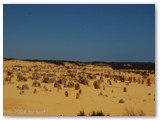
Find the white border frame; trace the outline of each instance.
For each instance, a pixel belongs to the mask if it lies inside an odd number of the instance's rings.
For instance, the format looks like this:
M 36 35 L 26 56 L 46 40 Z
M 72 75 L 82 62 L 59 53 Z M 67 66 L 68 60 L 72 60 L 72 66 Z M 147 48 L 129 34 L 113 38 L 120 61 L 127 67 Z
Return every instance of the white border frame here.
M 0 81 L 1 79 L 0 86 L 0 119 L 16 119 L 14 120 L 21 119 L 32 119 L 30 120 L 41 119 L 63 119 L 83 119 L 101 119 L 121 119 L 119 120 L 127 119 L 125 120 L 132 119 L 139 119 L 143 120 L 148 119 L 155 119 L 159 120 L 160 118 L 159 107 L 160 109 L 160 104 L 158 104 L 159 98 L 159 92 L 160 82 L 158 78 L 160 77 L 159 72 L 160 65 L 158 59 L 159 61 L 158 51 L 159 53 L 160 48 L 158 48 L 159 44 L 160 44 L 158 34 L 158 28 L 160 27 L 158 23 L 160 15 L 159 17 L 159 12 L 160 14 L 159 4 L 160 4 L 158 0 L 128 0 L 130 1 L 122 0 L 82 0 L 76 0 L 78 1 L 72 0 L 56 0 L 58 1 L 47 0 L 43 1 L 43 0 L 5 0 L 0 0 L 0 17 L 1 15 L 0 24 L 0 46 Z M 106 117 L 108 116 L 104 117 L 3 117 L 3 4 L 155 4 L 155 16 L 156 20 L 155 25 L 155 55 L 156 76 L 156 104 L 155 102 L 156 110 L 156 116 L 154 117 Z

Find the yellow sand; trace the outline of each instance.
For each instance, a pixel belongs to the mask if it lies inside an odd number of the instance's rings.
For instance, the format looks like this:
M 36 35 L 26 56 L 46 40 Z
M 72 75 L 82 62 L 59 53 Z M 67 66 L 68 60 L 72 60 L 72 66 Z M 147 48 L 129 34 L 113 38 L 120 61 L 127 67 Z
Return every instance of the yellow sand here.
M 68 116 L 76 116 L 82 109 L 87 115 L 94 111 L 102 111 L 105 115 L 109 114 L 111 116 L 123 116 L 125 113 L 125 108 L 132 109 L 135 111 L 142 110 L 147 116 L 151 116 L 155 115 L 155 100 L 154 102 L 155 94 L 154 75 L 150 76 L 152 82 L 151 86 L 147 86 L 146 83 L 143 85 L 136 83 L 131 83 L 128 87 L 123 83 L 117 82 L 119 83 L 112 82 L 111 86 L 105 82 L 102 84 L 106 86 L 106 90 L 100 89 L 94 89 L 93 84 L 94 80 L 90 80 L 89 86 L 87 86 L 80 84 L 82 90 L 82 94 L 81 94 L 79 99 L 76 99 L 76 94 L 78 91 L 73 88 L 66 88 L 62 87 L 62 90 L 57 91 L 57 88 L 53 88 L 53 83 L 51 84 L 41 83 L 42 86 L 46 85 L 49 89 L 53 90 L 51 92 L 45 91 L 41 88 L 37 88 L 37 94 L 33 94 L 34 87 L 31 87 L 33 80 L 30 79 L 26 82 L 18 82 L 16 76 L 15 72 L 12 80 L 15 84 L 9 84 L 5 83 L 3 88 L 4 94 L 3 102 L 4 104 L 4 115 L 7 116 L 57 116 L 61 115 Z M 22 70 L 26 70 L 27 67 L 36 65 L 47 66 L 53 66 L 56 68 L 58 65 L 40 62 L 27 62 L 15 60 L 9 61 L 4 61 L 4 70 L 8 69 L 12 69 L 13 65 L 21 65 L 23 66 Z M 20 86 L 26 83 L 29 85 L 30 89 L 25 91 L 25 95 L 20 95 L 19 90 L 15 87 L 18 85 Z M 105 69 L 113 71 L 110 67 L 97 67 L 97 69 L 104 71 Z M 69 97 L 65 97 L 65 93 L 66 89 L 69 93 Z M 126 103 L 118 103 L 120 99 L 124 99 Z M 123 92 L 123 87 L 127 87 L 127 93 Z M 86 67 L 91 68 L 96 67 L 91 64 Z M 101 91 L 104 96 L 97 96 Z M 71 64 L 67 63 L 65 64 L 71 66 L 76 66 Z M 27 72 L 25 76 L 32 76 Z M 6 72 L 4 72 L 4 80 L 6 76 Z M 133 74 L 136 78 L 139 75 Z M 106 77 L 104 80 L 105 81 L 109 80 Z M 91 73 L 95 72 L 87 70 Z M 52 70 L 48 68 L 49 72 Z M 61 74 L 57 72 L 56 75 Z M 148 95 L 149 92 L 152 95 Z M 114 91 L 112 94 L 112 89 Z M 45 69 L 41 69 L 45 71 Z

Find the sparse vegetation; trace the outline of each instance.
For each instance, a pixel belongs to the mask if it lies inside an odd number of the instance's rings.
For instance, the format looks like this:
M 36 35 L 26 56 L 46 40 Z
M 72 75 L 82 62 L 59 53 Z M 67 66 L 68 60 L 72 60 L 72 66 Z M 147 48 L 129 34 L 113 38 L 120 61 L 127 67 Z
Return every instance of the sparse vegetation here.
M 101 111 L 96 111 L 98 112 L 93 111 L 90 115 L 91 116 L 105 116 L 105 114 Z
M 90 112 L 92 113 L 87 115 L 84 111 L 83 109 L 82 111 L 81 111 L 76 115 L 79 116 L 105 116 L 105 115 L 102 111 L 98 111 L 96 112 L 94 111 Z M 109 116 L 109 114 L 106 115 Z
M 145 116 L 145 114 L 143 110 L 134 110 L 133 108 L 129 109 L 126 107 L 125 107 L 123 115 L 126 116 Z
M 83 111 L 79 111 L 81 112 L 76 115 L 78 116 L 86 116 L 85 111 L 84 113 L 84 109 Z

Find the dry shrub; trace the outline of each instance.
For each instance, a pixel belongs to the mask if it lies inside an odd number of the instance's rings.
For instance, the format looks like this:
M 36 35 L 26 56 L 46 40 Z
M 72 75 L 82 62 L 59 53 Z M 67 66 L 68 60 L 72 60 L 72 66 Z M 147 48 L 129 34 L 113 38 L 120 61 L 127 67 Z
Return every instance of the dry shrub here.
M 87 113 L 86 115 L 83 109 L 82 111 L 81 111 L 76 115 L 79 116 L 105 116 L 105 114 L 101 111 L 96 111 L 98 112 L 92 111 L 91 114 L 87 115 Z M 110 114 L 107 114 L 107 116 L 110 116 Z
M 105 114 L 101 111 L 96 111 L 98 112 L 93 111 L 92 112 L 89 116 L 105 116 Z
M 84 109 L 83 111 L 79 111 L 81 112 L 76 115 L 78 116 L 86 116 L 85 111 L 84 113 Z
M 129 109 L 126 107 L 125 107 L 123 115 L 126 116 L 145 116 L 145 115 L 144 111 L 140 109 L 138 110 L 134 110 L 133 108 Z

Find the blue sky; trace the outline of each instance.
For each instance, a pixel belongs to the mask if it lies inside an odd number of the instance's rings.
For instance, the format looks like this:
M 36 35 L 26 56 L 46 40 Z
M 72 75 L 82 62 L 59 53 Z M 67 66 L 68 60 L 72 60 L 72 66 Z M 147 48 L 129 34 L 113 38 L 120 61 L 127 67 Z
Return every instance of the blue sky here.
M 66 60 L 93 61 L 124 62 L 154 62 L 155 60 L 155 7 L 153 4 L 130 5 L 85 5 L 35 5 L 28 4 L 20 5 L 13 5 L 7 4 L 3 6 L 4 13 L 3 18 L 3 27 L 4 57 L 7 58 L 30 59 L 43 59 Z

